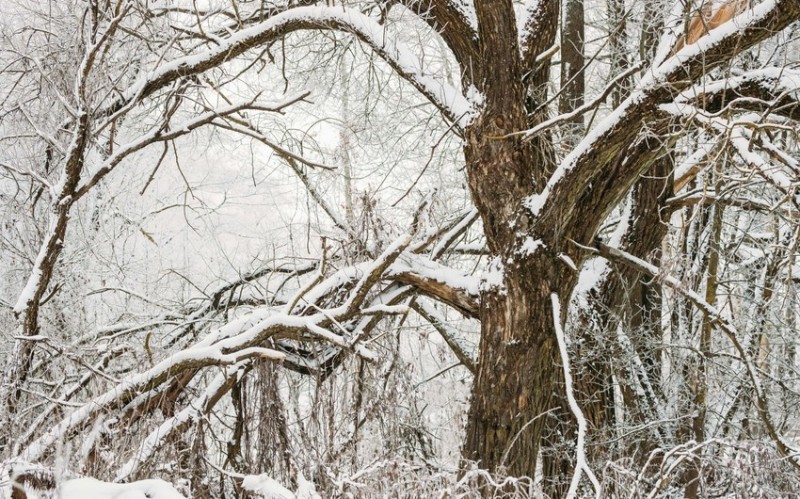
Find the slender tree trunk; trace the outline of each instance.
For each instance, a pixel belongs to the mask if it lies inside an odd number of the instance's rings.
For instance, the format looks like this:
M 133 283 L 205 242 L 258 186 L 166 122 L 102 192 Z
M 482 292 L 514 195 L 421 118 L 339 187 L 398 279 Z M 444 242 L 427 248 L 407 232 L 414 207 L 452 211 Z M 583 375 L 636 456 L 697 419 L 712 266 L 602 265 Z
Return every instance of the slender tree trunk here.
M 707 317 L 702 325 L 699 348 L 699 353 L 694 400 L 696 414 L 692 421 L 692 429 L 694 433 L 694 438 L 698 443 L 706 440 L 705 428 L 706 424 L 708 389 L 708 371 L 707 360 L 711 355 L 713 325 Z M 723 224 L 723 204 L 714 206 L 706 283 L 705 299 L 707 303 L 715 304 L 717 295 L 720 244 Z M 693 499 L 699 497 L 700 491 L 702 467 L 702 450 L 697 450 L 696 459 L 687 470 L 684 497 Z M 719 182 L 715 182 L 715 190 L 718 196 L 721 190 Z
M 567 0 L 565 6 L 563 24 L 561 32 L 561 70 L 560 75 L 562 91 L 559 103 L 559 112 L 563 114 L 571 112 L 584 104 L 585 96 L 585 86 L 584 67 L 585 63 L 584 50 L 585 27 L 584 16 L 584 0 Z M 584 130 L 584 115 L 578 115 L 571 120 L 572 129 L 571 142 L 576 143 L 582 135 Z

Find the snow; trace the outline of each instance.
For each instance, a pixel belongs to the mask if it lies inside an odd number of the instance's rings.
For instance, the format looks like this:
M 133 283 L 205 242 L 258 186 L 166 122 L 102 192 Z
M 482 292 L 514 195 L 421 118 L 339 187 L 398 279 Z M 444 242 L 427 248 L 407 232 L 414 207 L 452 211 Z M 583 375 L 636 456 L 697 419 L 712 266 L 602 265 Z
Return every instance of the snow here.
M 258 475 L 249 475 L 244 478 L 242 482 L 242 488 L 258 497 L 266 499 L 296 499 L 296 495 L 284 487 L 277 481 L 265 474 Z
M 451 288 L 462 290 L 469 294 L 476 296 L 479 294 L 480 286 L 480 279 L 453 268 L 448 267 L 431 260 L 421 258 L 414 255 L 403 255 L 400 260 L 393 265 L 390 271 L 390 275 L 406 272 L 410 272 L 423 278 L 435 281 L 446 285 Z
M 608 244 L 612 246 L 619 246 L 622 240 L 623 236 L 627 233 L 630 228 L 633 208 L 633 201 L 629 195 L 620 218 L 615 229 L 609 238 Z
M 526 0 L 525 3 L 522 15 L 519 16 L 518 25 L 518 30 L 520 39 L 523 43 L 527 40 L 531 40 L 531 33 L 529 33 L 530 24 L 530 20 L 535 18 L 539 15 L 545 1 L 553 1 L 551 0 Z
M 599 498 L 602 490 L 598 480 L 588 464 L 585 453 L 585 439 L 588 428 L 588 424 L 576 400 L 573 388 L 573 382 L 565 335 L 561 323 L 561 305 L 557 293 L 552 293 L 551 298 L 554 326 L 564 373 L 565 390 L 567 395 L 568 404 L 578 424 L 578 431 L 576 447 L 576 460 L 574 473 L 566 497 L 573 498 L 577 496 L 577 489 L 579 485 L 582 473 L 586 474 L 595 489 L 595 497 Z
M 708 142 L 702 142 L 696 151 L 684 159 L 675 169 L 674 176 L 676 183 L 680 183 L 688 176 L 692 175 L 699 170 L 702 164 L 708 156 L 713 148 L 714 143 Z
M 241 484 L 243 489 L 254 495 L 256 497 L 266 499 L 321 499 L 312 482 L 308 481 L 301 473 L 298 473 L 297 480 L 297 492 L 296 494 L 289 490 L 267 474 L 251 475 L 244 476 Z
M 577 272 L 578 272 L 579 269 L 578 269 L 576 264 L 572 258 L 568 255 L 564 253 L 559 253 L 558 258 L 560 259 L 573 270 Z
M 587 297 L 587 293 L 596 288 L 602 281 L 608 273 L 610 269 L 606 261 L 601 258 L 597 257 L 589 259 L 585 262 L 579 275 L 578 282 L 573 294 L 574 297 L 581 308 L 585 308 L 588 304 Z
M 58 489 L 58 498 L 63 499 L 88 499 L 92 498 L 103 499 L 187 499 L 177 491 L 173 486 L 162 480 L 155 479 L 145 480 L 124 484 L 103 482 L 92 478 L 81 478 L 65 481 Z
M 49 253 L 49 241 L 55 237 L 56 229 L 56 222 L 55 217 L 52 217 L 48 229 L 48 234 L 41 246 L 33 267 L 25 286 L 19 296 L 13 310 L 16 315 L 20 315 L 25 312 L 34 298 L 38 287 L 42 278 L 42 267 Z
M 471 104 L 474 112 L 478 112 L 483 106 L 485 102 L 485 95 L 481 92 L 471 83 L 466 92 L 466 97 Z
M 173 417 L 167 419 L 142 442 L 139 449 L 129 461 L 119 468 L 115 478 L 116 481 L 124 481 L 138 469 L 140 464 L 152 456 L 170 435 L 183 424 L 201 418 L 208 403 L 234 374 L 241 368 L 242 364 L 231 366 L 217 374 L 201 396 L 194 399 L 186 407 Z
M 633 93 L 618 107 L 589 132 L 585 136 L 581 141 L 564 159 L 548 180 L 547 184 L 540 193 L 529 196 L 523 204 L 534 216 L 538 216 L 546 203 L 551 191 L 575 166 L 580 158 L 589 153 L 600 138 L 620 123 L 630 109 L 643 100 L 646 94 L 641 89 Z
M 321 496 L 317 492 L 315 487 L 313 483 L 306 479 L 303 474 L 298 472 L 296 479 L 297 485 L 296 499 L 321 499 Z
M 683 32 L 685 24 L 684 12 L 685 0 L 675 0 L 671 8 L 664 21 L 665 28 L 662 36 L 659 41 L 654 58 L 654 64 L 659 65 L 668 58 L 672 49 Z
M 705 82 L 681 92 L 676 101 L 686 101 L 691 100 L 702 94 L 716 93 L 728 90 L 734 90 L 748 83 L 757 83 L 763 86 L 770 85 L 772 91 L 779 93 L 789 93 L 800 90 L 800 70 L 778 67 L 767 67 L 747 72 L 743 74 L 711 82 Z
M 729 141 L 740 157 L 763 177 L 784 193 L 789 195 L 794 189 L 795 182 L 778 166 L 763 158 L 751 148 L 751 134 L 747 128 L 763 120 L 762 116 L 756 113 L 748 113 L 738 116 L 736 120 L 728 120 L 706 115 L 690 104 L 683 102 L 674 102 L 660 106 L 662 109 L 678 116 L 685 116 L 705 124 L 719 131 L 720 135 L 726 135 Z M 790 166 L 794 160 L 790 158 Z M 688 161 L 692 160 L 691 156 Z
M 730 136 L 731 143 L 743 160 L 758 170 L 760 174 L 783 192 L 786 193 L 792 192 L 794 183 L 788 175 L 772 164 L 750 149 L 750 140 L 745 135 L 741 127 L 737 127 L 732 130 Z
M 478 29 L 478 22 L 475 10 L 473 4 L 470 0 L 448 0 L 448 3 L 464 17 L 473 32 L 473 36 L 476 40 L 478 37 L 477 31 Z
M 481 283 L 481 290 L 489 290 L 493 288 L 503 288 L 504 284 L 505 267 L 499 257 L 494 257 L 487 268 L 483 273 Z
M 650 84 L 656 82 L 664 75 L 670 73 L 679 67 L 682 63 L 699 55 L 719 44 L 729 37 L 741 31 L 745 28 L 766 18 L 770 13 L 776 9 L 778 0 L 765 0 L 765 1 L 745 11 L 727 22 L 712 30 L 693 44 L 685 46 L 672 57 L 666 60 L 652 75 L 652 82 L 643 79 L 643 83 Z
M 387 314 L 405 314 L 410 310 L 408 306 L 404 305 L 396 305 L 376 304 L 362 309 L 361 313 L 364 315 Z
M 528 236 L 523 242 L 517 251 L 518 254 L 522 256 L 527 256 L 532 255 L 540 248 L 546 247 L 541 239 L 534 240 L 532 237 Z

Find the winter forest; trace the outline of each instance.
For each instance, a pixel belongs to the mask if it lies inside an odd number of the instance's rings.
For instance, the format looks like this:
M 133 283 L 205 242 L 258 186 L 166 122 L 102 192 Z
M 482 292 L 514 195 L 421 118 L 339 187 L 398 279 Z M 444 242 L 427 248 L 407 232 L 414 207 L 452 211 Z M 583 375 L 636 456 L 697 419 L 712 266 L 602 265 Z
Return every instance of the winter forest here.
M 800 173 L 800 0 L 1 0 L 0 5 L 0 498 L 272 498 L 774 498 L 800 495 Z

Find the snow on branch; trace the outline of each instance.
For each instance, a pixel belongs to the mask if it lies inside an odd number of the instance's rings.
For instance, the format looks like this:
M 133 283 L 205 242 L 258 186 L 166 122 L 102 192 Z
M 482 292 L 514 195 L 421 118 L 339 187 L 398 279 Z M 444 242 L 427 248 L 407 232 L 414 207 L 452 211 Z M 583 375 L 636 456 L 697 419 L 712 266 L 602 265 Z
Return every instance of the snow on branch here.
M 212 366 L 235 366 L 254 358 L 282 361 L 286 357 L 284 353 L 261 346 L 266 343 L 289 339 L 315 338 L 343 350 L 352 351 L 369 361 L 378 357 L 360 343 L 364 334 L 348 335 L 348 330 L 342 323 L 361 315 L 365 325 L 388 313 L 405 313 L 407 309 L 397 304 L 412 288 L 395 283 L 372 299 L 367 297 L 382 279 L 403 282 L 402 275 L 414 275 L 414 270 L 421 269 L 428 278 L 452 283 L 456 287 L 451 293 L 477 290 L 477 283 L 465 276 L 460 277 L 420 255 L 409 255 L 407 259 L 416 260 L 408 267 L 409 263 L 398 264 L 398 260 L 410 244 L 411 236 L 398 237 L 375 261 L 344 269 L 317 284 L 303 297 L 308 306 L 288 311 L 282 306 L 262 308 L 223 326 L 195 344 L 170 356 L 144 372 L 128 377 L 104 393 L 86 402 L 20 451 L 19 455 L 30 461 L 40 461 L 56 443 L 70 437 L 89 425 L 100 415 L 115 412 L 130 404 L 139 405 L 147 403 L 160 388 L 180 373 Z M 210 399 L 203 396 L 172 419 L 165 422 L 159 430 L 148 437 L 141 452 L 148 455 L 159 445 L 161 434 L 175 431 L 177 427 L 198 416 L 198 408 Z M 322 301 L 342 290 L 347 292 L 340 305 L 326 308 Z M 135 459 L 119 472 L 127 476 L 138 466 Z M 214 382 L 207 389 L 214 391 Z M 332 333 L 331 328 L 341 333 Z
M 343 311 L 342 316 L 352 316 L 355 312 L 357 307 L 361 305 L 365 299 L 368 292 L 377 282 L 382 276 L 384 272 L 388 268 L 394 263 L 412 241 L 411 235 L 404 235 L 399 238 L 388 247 L 381 256 L 372 263 L 370 271 L 364 274 L 356 284 L 351 295 L 348 299 L 342 306 Z
M 433 260 L 439 258 L 450 246 L 456 239 L 460 236 L 478 219 L 479 215 L 478 210 L 474 207 L 461 216 L 455 218 L 455 221 L 442 236 L 431 252 L 430 258 Z
M 705 95 L 723 92 L 735 91 L 749 84 L 755 84 L 775 94 L 794 92 L 800 90 L 800 70 L 780 67 L 767 67 L 749 71 L 742 74 L 710 82 L 705 82 L 701 85 L 694 86 L 682 92 L 675 101 L 685 101 L 692 100 Z
M 776 165 L 764 159 L 751 148 L 752 136 L 740 127 L 735 127 L 730 134 L 730 142 L 741 158 L 749 165 L 754 168 L 756 172 L 783 193 L 790 196 L 795 195 L 795 191 L 799 184 L 792 179 Z
M 479 308 L 478 299 L 480 292 L 480 278 L 472 276 L 416 255 L 405 255 L 391 269 L 390 276 L 399 282 L 416 286 L 422 293 L 450 305 L 469 317 L 477 317 Z
M 410 251 L 418 248 L 411 248 L 411 250 L 402 252 L 385 270 L 382 278 L 413 286 L 420 292 L 455 308 L 469 317 L 476 317 L 478 312 L 478 300 L 480 284 L 479 278 L 441 264 L 428 258 L 423 254 L 415 254 Z M 302 295 L 301 303 L 319 303 L 326 296 L 352 285 L 354 281 L 367 274 L 370 263 L 363 263 L 339 270 Z M 448 232 L 443 238 L 450 236 L 453 232 Z M 463 229 L 460 225 L 455 231 Z
M 472 115 L 472 105 L 459 90 L 433 75 L 426 74 L 417 57 L 375 20 L 354 9 L 340 7 L 310 6 L 289 9 L 257 25 L 243 29 L 220 41 L 218 45 L 203 52 L 179 58 L 169 62 L 144 77 L 140 82 L 123 94 L 123 98 L 112 109 L 112 118 L 126 107 L 159 90 L 177 79 L 204 72 L 236 57 L 251 49 L 295 31 L 304 30 L 334 30 L 352 33 L 365 43 L 402 77 L 408 81 L 441 111 L 447 118 L 462 128 L 468 124 Z
M 683 102 L 669 103 L 661 107 L 674 115 L 691 119 L 704 127 L 714 131 L 726 139 L 719 141 L 731 146 L 747 165 L 751 167 L 754 171 L 786 196 L 795 196 L 798 183 L 777 164 L 765 159 L 754 150 L 756 147 L 765 149 L 771 156 L 788 167 L 790 171 L 797 169 L 800 165 L 798 161 L 775 146 L 766 137 L 760 138 L 752 131 L 765 127 L 772 127 L 781 128 L 782 125 L 775 123 L 761 123 L 764 116 L 754 113 L 745 113 L 732 120 L 720 118 L 715 115 L 710 115 L 702 110 Z M 676 179 L 679 178 L 676 171 Z
M 40 461 L 56 442 L 85 427 L 96 417 L 104 412 L 112 412 L 119 409 L 140 395 L 160 386 L 182 371 L 215 365 L 229 365 L 254 357 L 282 360 L 284 356 L 280 352 L 255 346 L 258 341 L 245 341 L 240 339 L 241 348 L 234 350 L 231 346 L 235 341 L 221 342 L 213 346 L 196 345 L 174 354 L 148 370 L 129 377 L 101 395 L 90 400 L 69 414 L 42 436 L 20 451 L 19 455 L 30 461 Z M 305 329 L 303 320 L 288 321 L 275 316 L 261 334 L 272 335 L 294 329 L 299 331 Z M 263 328 L 263 324 L 258 325 Z
M 713 81 L 704 81 L 683 91 L 675 100 L 676 103 L 686 103 L 698 105 L 708 112 L 720 114 L 728 110 L 760 112 L 767 115 L 793 120 L 800 120 L 800 103 L 797 93 L 800 89 L 800 71 L 787 68 L 768 67 L 747 72 L 743 74 Z
M 141 464 L 145 462 L 168 441 L 170 437 L 201 418 L 210 411 L 215 404 L 237 381 L 241 370 L 245 368 L 245 363 L 239 363 L 228 367 L 218 374 L 214 378 L 206 387 L 202 394 L 194 399 L 182 410 L 175 415 L 167 419 L 146 437 L 132 457 L 118 469 L 115 478 L 116 483 L 125 481 L 137 471 Z
M 534 216 L 539 216 L 553 193 L 558 190 L 563 195 L 588 190 L 607 162 L 612 161 L 635 133 L 642 128 L 643 120 L 660 118 L 656 109 L 659 104 L 673 101 L 675 95 L 689 87 L 710 70 L 729 60 L 735 55 L 773 36 L 800 18 L 800 3 L 795 0 L 767 0 L 742 13 L 658 65 L 654 65 L 648 70 L 629 97 L 594 128 L 583 139 L 563 160 L 553 173 L 540 193 L 531 195 L 524 204 Z M 625 165 L 631 165 L 624 173 L 624 178 L 616 178 L 616 182 L 629 183 L 638 173 L 636 161 L 628 161 Z M 609 201 L 616 203 L 616 198 Z
M 576 461 L 574 473 L 566 497 L 570 499 L 576 497 L 582 473 L 586 473 L 595 490 L 595 497 L 599 498 L 602 490 L 597 478 L 589 466 L 585 452 L 585 441 L 588 424 L 578 404 L 574 394 L 572 374 L 568 354 L 565 335 L 561 323 L 561 305 L 557 293 L 551 293 L 551 299 L 553 319 L 564 375 L 566 393 L 570 409 L 578 424 L 578 431 L 576 447 Z

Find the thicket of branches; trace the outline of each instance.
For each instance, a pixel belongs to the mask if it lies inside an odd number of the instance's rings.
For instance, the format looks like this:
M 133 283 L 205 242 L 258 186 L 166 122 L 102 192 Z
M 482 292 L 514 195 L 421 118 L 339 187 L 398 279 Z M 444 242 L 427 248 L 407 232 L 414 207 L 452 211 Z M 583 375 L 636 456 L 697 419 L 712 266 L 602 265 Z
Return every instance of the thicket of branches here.
M 537 190 L 518 206 L 535 218 L 567 219 L 573 207 L 546 204 L 564 199 L 587 204 L 620 175 L 596 235 L 555 226 L 538 240 L 519 230 L 506 252 L 492 223 L 519 229 L 518 211 L 497 216 L 478 195 L 476 162 L 469 160 L 474 127 L 489 120 L 492 95 L 472 82 L 464 61 L 490 11 L 482 1 L 220 1 L 71 0 L 63 2 L 4 2 L 0 8 L 0 301 L 0 459 L 2 492 L 48 490 L 77 475 L 112 482 L 163 478 L 188 497 L 259 497 L 252 483 L 276 481 L 300 497 L 444 497 L 589 495 L 627 497 L 778 497 L 800 489 L 797 254 L 800 241 L 800 153 L 797 122 L 800 117 L 800 8 L 794 1 L 730 2 L 567 0 L 553 15 L 551 2 L 512 2 L 520 25 L 544 28 L 558 43 L 533 55 L 530 69 L 546 82 L 524 95 L 525 128 L 510 130 L 492 118 L 501 134 L 480 140 L 538 149 Z M 464 433 L 479 419 L 469 408 L 481 386 L 473 376 L 505 376 L 487 365 L 488 304 L 502 295 L 516 261 L 546 253 L 574 282 L 566 297 L 555 284 L 546 301 L 533 304 L 552 325 L 553 384 L 531 388 L 554 393 L 552 406 L 515 425 L 488 465 Z M 529 425 L 538 428 L 533 448 L 537 476 L 517 477 Z M 573 171 L 595 175 L 566 196 Z M 531 46 L 522 28 L 519 50 Z

